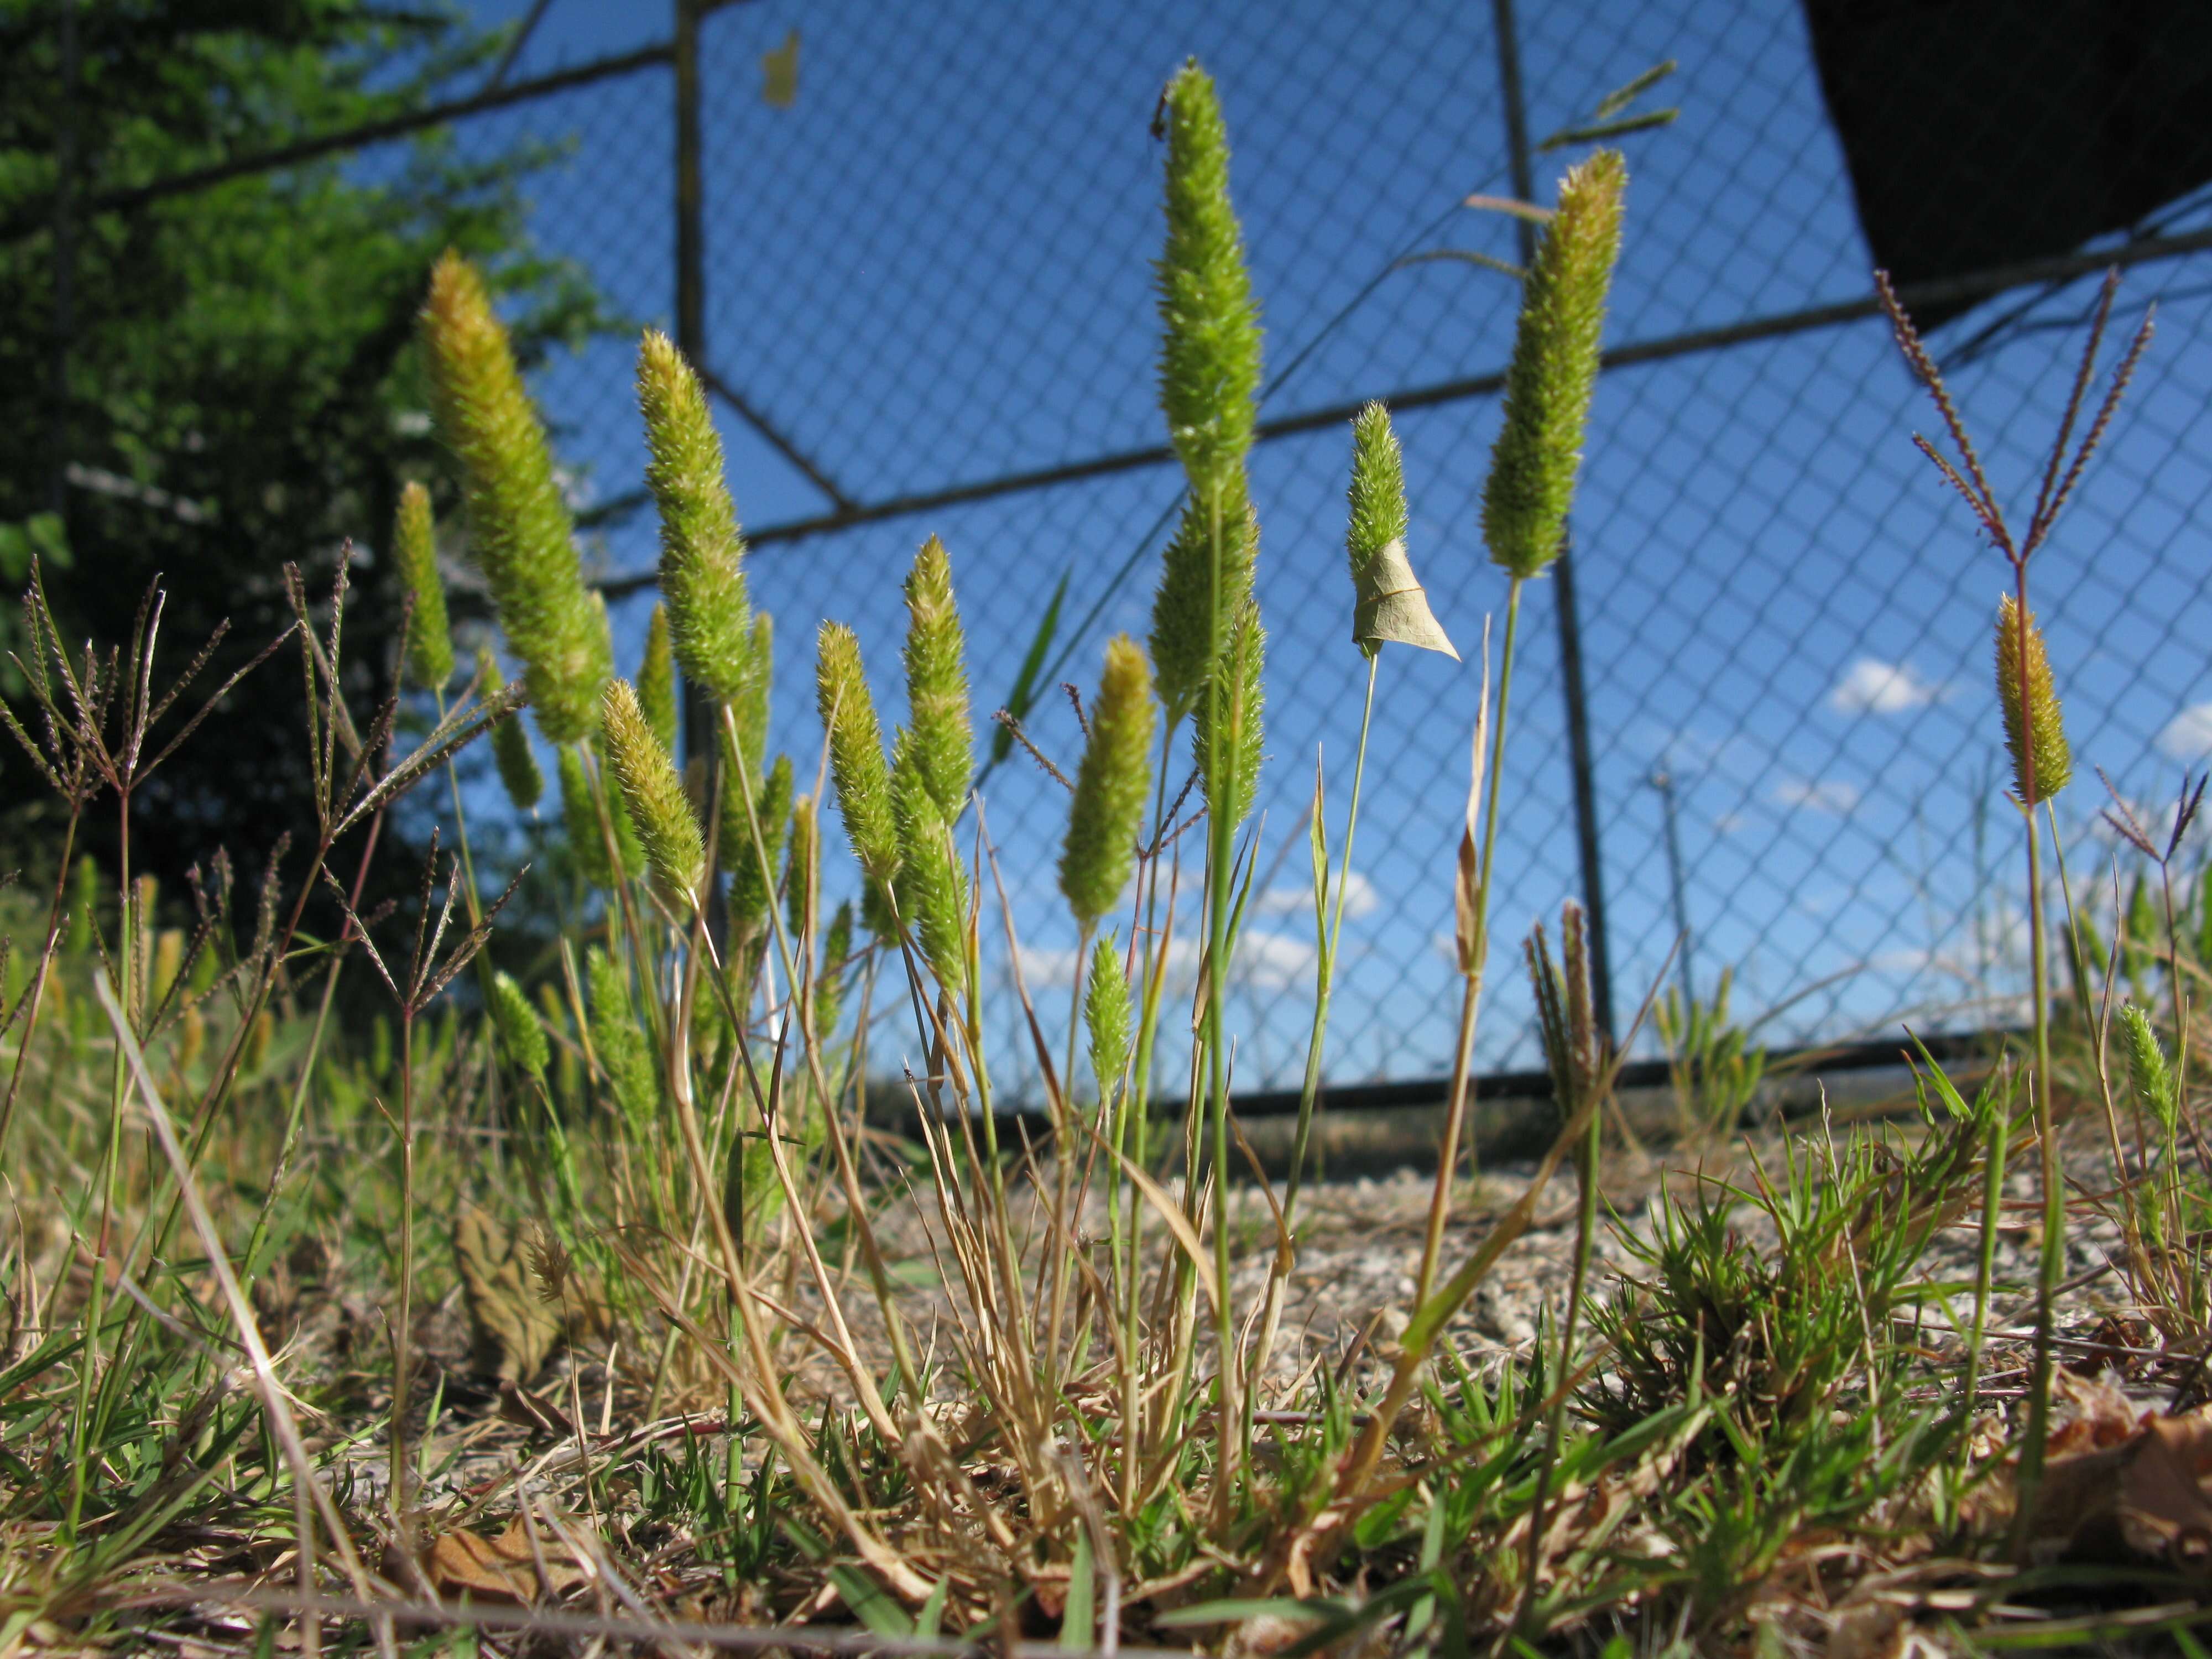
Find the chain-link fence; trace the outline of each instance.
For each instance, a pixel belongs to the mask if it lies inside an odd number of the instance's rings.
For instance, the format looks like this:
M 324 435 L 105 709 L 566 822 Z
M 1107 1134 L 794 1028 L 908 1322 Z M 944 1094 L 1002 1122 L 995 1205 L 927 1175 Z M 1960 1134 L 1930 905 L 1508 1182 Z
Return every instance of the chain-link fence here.
M 2129 264 L 2120 323 L 2157 303 L 2160 330 L 2125 409 L 2035 576 L 2077 752 L 2136 799 L 2158 798 L 2212 747 L 2205 532 L 2212 525 L 2212 144 L 2186 117 L 2212 87 L 2212 30 L 2185 6 L 1846 8 L 1831 0 L 1255 7 L 885 7 L 763 3 L 716 9 L 670 46 L 447 123 L 461 145 L 572 134 L 574 148 L 532 185 L 540 241 L 584 263 L 618 307 L 690 334 L 717 389 L 760 602 L 777 616 L 783 660 L 774 735 L 810 775 L 820 742 L 805 690 L 811 630 L 826 616 L 856 626 L 890 700 L 904 565 L 933 531 L 953 553 L 980 707 L 1003 702 L 1055 587 L 1066 584 L 1050 676 L 1087 684 L 1110 632 L 1145 632 L 1156 557 L 1178 495 L 1153 398 L 1152 293 L 1159 155 L 1146 127 L 1164 76 L 1194 52 L 1220 82 L 1237 149 L 1235 189 L 1267 325 L 1269 381 L 1253 470 L 1269 651 L 1269 749 L 1252 920 L 1234 974 L 1241 1087 L 1294 1083 L 1304 1061 L 1314 966 L 1304 817 L 1321 759 L 1340 841 L 1363 685 L 1341 553 L 1350 411 L 1368 397 L 1391 402 L 1406 448 L 1413 559 L 1468 663 L 1399 653 L 1383 660 L 1327 1074 L 1333 1089 L 1443 1074 L 1457 1023 L 1449 900 L 1485 620 L 1505 592 L 1480 541 L 1477 509 L 1517 297 L 1511 277 L 1460 255 L 1516 258 L 1513 221 L 1461 203 L 1513 191 L 1520 149 L 1540 201 L 1581 144 L 1540 142 L 1589 123 L 1607 93 L 1666 59 L 1680 67 L 1636 107 L 1678 106 L 1674 123 L 1629 134 L 1630 216 L 1567 571 L 1532 589 L 1522 617 L 1483 1069 L 1529 1064 L 1535 1052 L 1512 944 L 1571 895 L 1598 913 L 1618 1028 L 1663 971 L 1705 997 L 1732 970 L 1737 1015 L 1773 1044 L 2013 1019 L 2027 955 L 1988 658 L 2002 564 L 1909 441 L 1929 419 L 1870 300 L 1874 264 L 1894 265 L 2002 490 L 2031 495 L 2104 262 Z M 981 791 L 1027 981 L 1048 1025 L 1062 1019 L 1073 938 L 1052 884 L 1064 795 L 1017 751 Z M 636 504 L 643 459 L 624 341 L 605 341 L 551 366 L 538 386 L 586 489 L 605 505 Z M 642 634 L 653 551 L 649 514 L 614 512 L 601 550 L 628 658 Z M 696 120 L 702 302 L 681 315 L 678 157 Z M 998 1027 L 1028 1050 L 988 879 Z M 1048 751 L 1073 755 L 1074 714 L 1048 697 L 1030 726 Z M 2063 804 L 2085 847 L 2100 803 L 2090 781 Z

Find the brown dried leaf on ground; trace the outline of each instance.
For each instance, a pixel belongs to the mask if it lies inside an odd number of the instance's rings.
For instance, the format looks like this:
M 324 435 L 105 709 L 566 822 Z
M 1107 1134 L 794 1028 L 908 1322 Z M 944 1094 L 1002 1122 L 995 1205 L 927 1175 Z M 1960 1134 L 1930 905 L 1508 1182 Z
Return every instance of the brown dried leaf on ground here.
M 557 1540 L 541 1537 L 534 1549 L 529 1531 L 519 1516 L 497 1536 L 488 1538 L 463 1530 L 442 1534 L 432 1544 L 423 1562 L 426 1575 L 439 1595 L 461 1595 L 517 1603 L 536 1602 L 541 1592 L 556 1596 L 583 1582 L 586 1575 L 561 1553 Z
M 2061 1376 L 2060 1388 L 2078 1408 L 2054 1436 L 2031 1532 L 2038 1555 L 2094 1559 L 2149 1557 L 2181 1571 L 2212 1577 L 2212 1416 L 2202 1411 L 2175 1418 L 2142 1413 L 2116 1387 Z

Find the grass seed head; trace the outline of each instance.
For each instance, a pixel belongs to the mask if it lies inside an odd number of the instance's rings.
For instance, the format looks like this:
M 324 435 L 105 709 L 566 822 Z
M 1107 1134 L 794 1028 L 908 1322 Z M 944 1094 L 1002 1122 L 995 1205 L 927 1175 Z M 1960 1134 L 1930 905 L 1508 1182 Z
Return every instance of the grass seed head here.
M 495 768 L 508 797 L 520 812 L 532 812 L 543 793 L 544 778 L 526 726 L 519 718 L 511 715 L 494 727 L 490 738 Z M 505 682 L 495 653 L 488 645 L 479 645 L 477 658 L 479 696 L 488 699 L 503 689 Z
M 1085 1012 L 1089 1056 L 1102 1109 L 1112 1099 L 1130 1058 L 1132 1013 L 1130 991 L 1117 941 L 1109 934 L 1100 939 L 1093 949 L 1085 992 Z
M 905 757 L 892 775 L 891 790 L 900 854 L 896 889 L 901 915 L 914 929 L 930 968 L 943 988 L 957 996 L 965 989 L 967 880 L 949 829 L 908 744 L 900 744 Z
M 1601 149 L 1569 171 L 1524 283 L 1522 305 L 1505 382 L 1503 426 L 1495 444 L 1482 506 L 1482 529 L 1494 562 L 1518 578 L 1534 577 L 1552 562 L 1559 548 L 1579 467 L 1588 412 L 1596 381 L 1607 292 L 1620 245 L 1626 165 L 1619 152 Z
M 2133 1002 L 2124 1004 L 2120 1011 L 2122 1034 L 2126 1046 L 2130 1088 L 2137 1103 L 2159 1125 L 2162 1133 L 2171 1138 L 2178 1124 L 2178 1105 L 2173 1078 L 2148 1017 Z
M 1199 501 L 1218 493 L 1226 501 L 1251 443 L 1261 376 L 1261 328 L 1229 185 L 1230 151 L 1215 84 L 1194 59 L 1177 72 L 1166 88 L 1163 111 L 1167 147 L 1164 176 L 1165 246 L 1157 268 L 1158 314 L 1163 326 L 1159 372 L 1162 406 L 1173 444 Z
M 2014 596 L 2001 597 L 1996 631 L 1996 677 L 2008 751 L 2012 760 L 2015 793 L 2025 805 L 2033 806 L 2051 799 L 2070 781 L 2072 762 L 2041 632 L 2032 611 L 2022 620 Z M 2025 645 L 2026 708 L 2023 712 L 2023 641 Z
M 609 817 L 621 866 L 619 872 L 608 864 L 605 841 L 580 747 L 568 746 L 558 751 L 558 775 L 562 788 L 564 830 L 580 872 L 589 884 L 611 892 L 621 880 L 642 874 L 645 866 L 643 848 L 618 800 L 612 802 Z
M 873 884 L 888 884 L 898 872 L 900 853 L 889 771 L 884 755 L 880 727 L 866 679 L 857 638 L 842 624 L 824 623 L 818 635 L 817 707 L 829 735 L 832 772 L 839 807 L 856 860 Z
M 664 747 L 673 755 L 678 749 L 679 729 L 674 667 L 665 605 L 656 604 L 651 614 L 636 685 L 639 702 L 647 722 Z
M 1215 609 L 1214 514 L 1196 496 L 1186 496 L 1177 527 L 1164 552 L 1160 582 L 1155 592 L 1148 643 L 1163 703 L 1171 720 L 1182 719 L 1201 702 L 1208 677 L 1225 654 L 1230 626 L 1241 603 L 1253 590 L 1258 538 L 1257 520 L 1243 489 L 1240 473 L 1237 488 L 1222 505 L 1218 611 Z
M 688 916 L 697 903 L 705 872 L 704 848 L 699 825 L 672 761 L 644 719 L 634 688 L 625 680 L 611 681 L 603 698 L 604 738 L 609 763 L 620 785 L 622 799 L 642 845 L 657 892 L 678 916 Z
M 1255 600 L 1248 597 L 1237 609 L 1231 630 L 1216 712 L 1209 708 L 1209 698 L 1199 701 L 1194 733 L 1194 757 L 1200 771 L 1209 815 L 1219 815 L 1232 828 L 1242 823 L 1252 809 L 1261 763 L 1264 707 L 1263 665 L 1266 636 Z M 1219 769 L 1215 765 L 1217 719 L 1221 734 Z
M 756 855 L 742 803 L 738 804 L 734 817 L 726 804 L 723 820 L 727 852 L 724 861 L 731 874 L 728 909 L 732 925 L 757 933 L 766 921 L 775 896 L 774 879 L 791 821 L 794 775 L 789 757 L 780 754 L 755 793 L 753 810 L 759 823 L 765 865 Z M 729 770 L 725 768 L 725 796 L 727 800 Z
M 817 838 L 817 826 L 814 801 L 811 796 L 799 795 L 792 802 L 783 880 L 787 928 L 794 944 L 806 934 L 809 926 L 809 889 L 814 887 L 818 898 L 819 857 Z
M 1371 658 L 1385 642 L 1401 642 L 1457 657 L 1456 650 L 1433 616 L 1424 589 L 1413 574 L 1406 546 L 1408 522 L 1401 449 L 1384 405 L 1370 402 L 1354 417 L 1352 469 L 1348 493 L 1349 518 L 1346 539 L 1355 601 L 1352 635 L 1355 643 Z
M 1249 514 L 1245 459 L 1251 444 L 1261 377 L 1261 330 L 1229 187 L 1229 149 L 1218 97 L 1210 78 L 1193 60 L 1176 74 L 1163 94 L 1161 117 L 1167 143 L 1164 194 L 1165 243 L 1155 271 L 1162 336 L 1158 368 L 1163 414 L 1190 485 L 1182 523 L 1167 549 L 1154 602 L 1151 647 L 1164 702 L 1175 720 L 1195 707 L 1206 676 L 1225 652 L 1229 624 L 1250 587 L 1255 540 L 1238 534 Z M 1219 556 L 1218 605 L 1215 605 L 1217 550 Z
M 946 822 L 956 821 L 963 809 L 973 769 L 972 732 L 963 631 L 953 591 L 949 558 L 940 540 L 933 535 L 925 540 L 903 587 L 909 620 L 904 651 L 914 755 L 924 781 Z
M 744 546 L 726 481 L 722 451 L 698 377 L 667 336 L 648 329 L 641 343 L 636 386 L 651 457 L 647 477 L 659 510 L 661 532 L 660 588 L 670 611 L 674 652 L 685 674 L 720 702 L 738 698 L 748 675 L 750 610 L 742 565 Z
M 815 1017 L 817 1037 L 826 1040 L 836 1026 L 841 1006 L 842 972 L 851 956 L 854 913 L 849 902 L 842 902 L 825 933 L 817 961 L 815 987 Z
M 526 666 L 531 702 L 541 728 L 554 743 L 575 742 L 594 728 L 599 690 L 612 672 L 611 654 L 582 580 L 569 513 L 557 483 L 544 428 L 525 391 L 506 331 L 496 318 L 483 277 L 467 260 L 449 251 L 435 266 L 421 319 L 436 420 L 444 441 L 460 463 L 471 547 L 483 571 L 510 647 Z
M 406 667 L 410 678 L 424 690 L 440 690 L 450 681 L 455 665 L 446 595 L 438 567 L 432 506 L 428 490 L 420 482 L 410 481 L 402 489 L 396 514 L 393 538 L 394 562 L 413 602 L 409 635 Z
M 547 1036 L 525 993 L 507 972 L 495 971 L 491 981 L 491 1012 L 501 1052 L 514 1066 L 542 1082 L 550 1055 Z
M 653 1121 L 659 1099 L 658 1082 L 647 1042 L 634 1016 L 627 972 L 604 947 L 592 946 L 586 956 L 589 1030 L 595 1055 L 605 1072 L 613 1100 L 635 1134 L 642 1136 Z
M 768 611 L 755 612 L 750 629 L 748 667 L 744 684 L 731 706 L 744 778 L 757 784 L 765 752 L 774 656 L 774 623 Z
M 1088 930 L 1117 902 L 1129 877 L 1151 780 L 1149 759 L 1154 727 L 1151 670 L 1141 647 L 1125 634 L 1109 641 L 1099 691 L 1091 712 L 1091 729 L 1079 767 L 1060 868 L 1060 885 L 1079 926 Z

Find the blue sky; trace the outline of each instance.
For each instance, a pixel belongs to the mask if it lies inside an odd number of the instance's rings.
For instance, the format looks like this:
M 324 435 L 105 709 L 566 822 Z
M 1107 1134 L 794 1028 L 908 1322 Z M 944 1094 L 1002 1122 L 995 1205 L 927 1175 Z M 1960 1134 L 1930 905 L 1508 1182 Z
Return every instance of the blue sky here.
M 1158 152 L 1145 130 L 1161 79 L 1189 52 L 1217 76 L 1237 148 L 1235 184 L 1275 368 L 1322 341 L 1266 407 L 1273 416 L 1492 371 L 1510 349 L 1514 294 L 1504 277 L 1454 261 L 1395 270 L 1333 332 L 1323 327 L 1401 252 L 1449 246 L 1511 256 L 1508 222 L 1452 204 L 1506 181 L 1488 8 L 877 7 L 751 0 L 705 25 L 709 360 L 850 495 L 866 501 L 1158 441 L 1151 380 Z M 1655 766 L 1674 775 L 1698 987 L 1732 964 L 1739 1015 L 1777 1011 L 1762 1034 L 1778 1041 L 1972 1019 L 2017 987 L 2015 818 L 1999 798 L 1988 628 L 2002 568 L 1908 441 L 1929 419 L 1878 324 L 1859 323 L 1616 372 L 1600 386 L 1574 530 L 1617 994 L 1624 1022 L 1674 939 Z M 1681 64 L 1655 100 L 1681 106 L 1677 126 L 1632 138 L 1629 228 L 1607 338 L 1641 342 L 1865 294 L 1869 261 L 1794 6 L 1705 0 L 1625 6 L 1522 5 L 1531 130 L 1552 131 L 1661 58 Z M 2161 331 L 2132 399 L 2035 578 L 2078 753 L 2135 795 L 2160 795 L 2212 743 L 2204 541 L 2212 442 L 2197 432 L 2212 341 L 2199 272 L 2175 261 L 2131 276 L 2121 320 L 2161 296 Z M 924 533 L 946 539 L 971 631 L 979 708 L 996 707 L 1053 584 L 1067 574 L 1071 618 L 1097 611 L 1064 673 L 1091 682 L 1106 633 L 1146 629 L 1152 570 L 1144 532 L 1176 499 L 1172 469 L 1152 468 L 761 549 L 751 574 L 782 646 L 775 734 L 810 775 L 819 741 L 807 695 L 811 629 L 826 615 L 855 625 L 896 709 L 896 580 Z M 1361 684 L 1341 551 L 1346 434 L 1322 431 L 1255 453 L 1272 711 L 1261 870 L 1275 870 L 1240 994 L 1242 1082 L 1292 1081 L 1302 1060 L 1308 976 L 1302 812 L 1322 754 L 1339 834 Z M 1331 1074 L 1351 1079 L 1431 1075 L 1448 1063 L 1458 994 L 1442 950 L 1477 677 L 1439 657 L 1387 655 L 1357 859 L 1370 904 L 1348 922 Z M 668 77 L 656 71 L 470 124 L 464 144 L 574 135 L 573 149 L 531 190 L 541 242 L 585 264 L 631 316 L 665 325 L 672 305 Z M 1517 939 L 1577 888 L 1551 584 L 1529 590 L 1515 710 L 1486 1066 L 1532 1061 Z M 1477 507 L 1497 407 L 1475 398 L 1403 416 L 1414 563 L 1466 655 L 1504 592 L 1481 550 Z M 1958 371 L 1955 386 L 2001 490 L 2027 489 L 2079 333 L 2033 331 Z M 604 500 L 635 489 L 643 458 L 621 341 L 551 364 L 538 386 L 584 493 Z M 990 778 L 986 805 L 1034 977 L 1050 979 L 1073 937 L 1051 886 L 1059 790 L 1018 763 Z M 664 37 L 665 9 L 556 0 L 514 73 L 526 76 Z M 724 420 L 734 493 L 752 526 L 812 517 L 824 496 L 739 421 Z M 640 516 L 592 550 L 611 574 L 649 568 L 653 531 Z M 799 36 L 797 103 L 764 102 L 759 56 Z M 1053 703 L 1035 721 L 1039 741 L 1071 756 L 1073 718 Z M 617 641 L 633 656 L 647 605 L 621 606 Z M 2087 765 L 2067 806 L 2085 823 L 2100 803 Z M 2040 301 L 2039 320 L 2080 312 L 2079 283 Z M 1571 151 L 1538 160 L 1542 198 Z M 527 8 L 477 0 L 486 22 Z

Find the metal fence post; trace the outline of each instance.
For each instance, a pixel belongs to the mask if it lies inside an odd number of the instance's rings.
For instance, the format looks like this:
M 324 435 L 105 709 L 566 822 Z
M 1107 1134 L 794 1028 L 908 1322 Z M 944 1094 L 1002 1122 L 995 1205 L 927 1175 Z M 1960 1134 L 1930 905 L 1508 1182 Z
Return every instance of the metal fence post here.
M 1601 1030 L 1610 1041 L 1616 1033 L 1595 799 L 1571 533 L 1565 535 L 1553 567 L 1583 901 L 1589 921 L 1592 988 Z M 1533 201 L 1534 187 L 1512 0 L 1493 0 L 1513 192 L 1519 200 Z M 1521 262 L 1525 270 L 1534 258 L 1534 232 L 1526 220 L 1516 220 Z
M 702 115 L 698 58 L 701 0 L 674 0 L 672 46 L 675 142 L 675 332 L 678 349 L 705 380 L 707 374 L 704 303 L 704 248 L 702 176 Z M 686 761 L 700 764 L 707 803 L 718 798 L 720 759 L 714 707 L 701 689 L 686 680 L 682 691 Z M 714 939 L 724 939 L 726 919 L 719 877 L 722 860 L 717 847 L 708 886 L 708 924 Z

